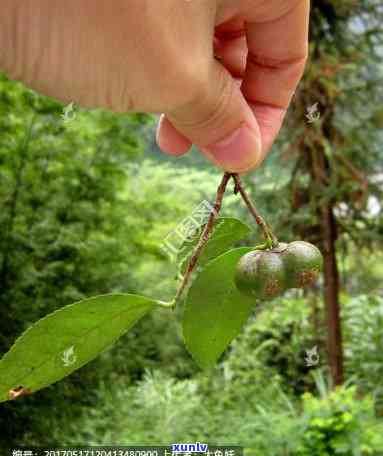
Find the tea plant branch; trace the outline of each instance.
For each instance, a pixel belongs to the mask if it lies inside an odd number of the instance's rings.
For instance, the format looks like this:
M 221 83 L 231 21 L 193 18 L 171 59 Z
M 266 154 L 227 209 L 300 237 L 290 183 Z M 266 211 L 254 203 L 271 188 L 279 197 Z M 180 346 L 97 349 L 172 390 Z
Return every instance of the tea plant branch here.
M 278 246 L 278 240 L 268 225 L 258 212 L 244 188 L 242 184 L 241 180 L 238 174 L 235 173 L 231 175 L 235 183 L 234 194 L 239 193 L 246 205 L 249 211 L 254 218 L 256 222 L 260 227 L 266 240 L 265 248 Z
M 175 306 L 179 300 L 190 279 L 190 277 L 196 266 L 199 258 L 206 244 L 209 239 L 213 229 L 215 221 L 220 211 L 224 194 L 228 183 L 231 177 L 231 173 L 225 173 L 217 189 L 215 204 L 211 211 L 207 222 L 204 228 L 197 244 L 188 263 L 187 268 L 180 285 L 177 291 L 172 305 Z

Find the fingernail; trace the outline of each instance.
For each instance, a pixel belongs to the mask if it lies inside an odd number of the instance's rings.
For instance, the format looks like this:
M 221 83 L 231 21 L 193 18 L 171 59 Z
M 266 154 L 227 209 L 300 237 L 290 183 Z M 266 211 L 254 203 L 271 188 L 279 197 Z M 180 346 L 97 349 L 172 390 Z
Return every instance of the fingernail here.
M 260 162 L 261 156 L 261 145 L 260 136 L 253 131 L 247 126 L 247 125 L 243 124 L 228 136 L 222 140 L 212 145 L 206 147 L 201 150 L 218 166 L 221 167 L 227 171 L 236 172 L 240 172 L 249 170 L 255 167 Z

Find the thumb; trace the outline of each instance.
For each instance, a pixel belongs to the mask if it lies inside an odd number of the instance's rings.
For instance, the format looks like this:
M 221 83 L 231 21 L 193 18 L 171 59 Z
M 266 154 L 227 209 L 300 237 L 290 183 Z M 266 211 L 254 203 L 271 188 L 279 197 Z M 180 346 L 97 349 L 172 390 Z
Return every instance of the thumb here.
M 260 128 L 254 114 L 243 95 L 238 83 L 222 65 L 214 60 L 210 74 L 205 83 L 195 91 L 197 93 L 193 100 L 182 107 L 166 115 L 167 122 L 162 122 L 163 130 L 158 132 L 159 145 L 166 151 L 171 141 L 187 145 L 191 142 L 195 144 L 205 156 L 217 166 L 229 172 L 245 172 L 255 167 L 263 160 Z M 171 132 L 170 126 L 176 130 Z

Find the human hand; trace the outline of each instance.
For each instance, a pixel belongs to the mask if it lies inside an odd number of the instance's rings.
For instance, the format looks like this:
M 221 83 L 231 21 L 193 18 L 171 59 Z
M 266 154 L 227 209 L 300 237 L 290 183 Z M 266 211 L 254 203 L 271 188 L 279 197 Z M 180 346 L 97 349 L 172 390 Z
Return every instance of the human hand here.
M 0 68 L 13 78 L 21 80 L 35 90 L 66 102 L 72 101 L 85 107 L 102 107 L 118 112 L 144 111 L 162 113 L 157 133 L 157 142 L 162 150 L 173 155 L 183 155 L 193 143 L 214 163 L 228 172 L 244 172 L 258 166 L 269 150 L 280 128 L 288 105 L 303 72 L 307 54 L 309 0 L 115 0 L 111 3 L 93 0 L 2 0 L 0 19 Z

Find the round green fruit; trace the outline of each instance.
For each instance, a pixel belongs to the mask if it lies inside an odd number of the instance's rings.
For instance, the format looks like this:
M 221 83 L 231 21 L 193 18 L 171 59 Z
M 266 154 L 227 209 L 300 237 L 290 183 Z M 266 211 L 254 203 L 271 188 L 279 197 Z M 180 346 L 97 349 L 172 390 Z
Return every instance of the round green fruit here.
M 317 280 L 323 265 L 323 258 L 319 249 L 315 246 L 307 242 L 301 241 L 295 241 L 287 245 L 289 246 L 282 253 L 286 274 L 286 286 L 289 288 L 302 288 L 313 285 Z
M 317 247 L 309 243 L 302 241 L 295 241 L 289 244 L 282 243 L 270 250 L 255 250 L 248 253 L 241 257 L 237 265 L 235 275 L 235 283 L 238 290 L 244 294 L 264 300 L 271 299 L 290 288 L 302 288 L 313 285 L 317 279 L 323 266 L 323 259 L 321 253 Z
M 286 289 L 285 284 L 285 267 L 282 258 L 283 245 L 279 244 L 277 248 L 268 251 L 256 250 L 250 252 L 241 257 L 236 267 L 235 282 L 237 289 L 244 294 L 261 299 L 266 300 L 271 299 L 280 294 Z

